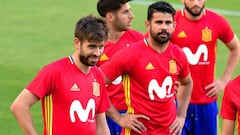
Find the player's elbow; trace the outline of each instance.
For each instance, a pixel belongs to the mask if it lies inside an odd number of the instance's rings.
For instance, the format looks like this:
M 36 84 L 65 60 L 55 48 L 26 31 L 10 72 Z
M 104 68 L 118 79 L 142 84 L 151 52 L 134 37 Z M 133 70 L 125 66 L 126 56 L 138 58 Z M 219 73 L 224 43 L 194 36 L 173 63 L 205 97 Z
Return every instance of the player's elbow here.
M 19 109 L 19 105 L 17 103 L 13 102 L 10 107 L 10 111 L 15 115 L 18 111 Z

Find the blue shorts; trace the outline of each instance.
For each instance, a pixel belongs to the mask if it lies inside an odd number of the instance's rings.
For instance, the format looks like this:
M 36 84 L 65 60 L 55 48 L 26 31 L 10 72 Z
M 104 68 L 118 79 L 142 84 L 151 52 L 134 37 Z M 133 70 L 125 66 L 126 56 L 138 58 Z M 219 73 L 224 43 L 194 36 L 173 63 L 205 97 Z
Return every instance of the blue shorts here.
M 120 135 L 121 133 L 122 127 L 121 127 L 115 122 L 110 118 L 108 117 L 106 117 L 107 122 L 111 135 Z M 125 109 L 124 111 L 119 111 L 120 114 L 125 114 L 126 113 Z
M 217 116 L 218 112 L 217 103 L 216 101 L 208 104 L 202 104 L 198 105 L 194 104 L 190 104 L 187 111 L 187 114 L 184 127 L 181 135 L 217 135 Z

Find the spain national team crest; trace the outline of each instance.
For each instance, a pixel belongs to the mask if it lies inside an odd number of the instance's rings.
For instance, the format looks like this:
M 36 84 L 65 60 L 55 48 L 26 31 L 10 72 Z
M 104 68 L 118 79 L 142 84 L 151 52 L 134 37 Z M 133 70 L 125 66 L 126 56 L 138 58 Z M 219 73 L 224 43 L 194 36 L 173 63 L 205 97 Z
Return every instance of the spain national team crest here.
M 177 68 L 176 61 L 173 59 L 169 61 L 169 72 L 173 74 L 175 74 L 177 72 Z
M 98 96 L 100 96 L 100 84 L 96 82 L 93 82 L 93 95 Z
M 212 40 L 212 30 L 207 27 L 205 27 L 202 31 L 202 41 L 208 42 Z

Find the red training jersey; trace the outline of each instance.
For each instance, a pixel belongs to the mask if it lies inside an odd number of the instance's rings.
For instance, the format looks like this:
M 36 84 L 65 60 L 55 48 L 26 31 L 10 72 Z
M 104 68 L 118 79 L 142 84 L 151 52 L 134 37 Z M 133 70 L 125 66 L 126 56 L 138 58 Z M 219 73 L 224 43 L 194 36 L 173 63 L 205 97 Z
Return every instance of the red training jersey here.
M 234 34 L 228 22 L 224 18 L 209 10 L 204 10 L 204 15 L 200 20 L 196 21 L 192 21 L 188 19 L 185 15 L 183 10 L 176 12 L 175 19 L 176 23 L 176 27 L 175 31 L 172 36 L 171 41 L 181 47 L 185 53 L 187 58 L 190 65 L 190 69 L 193 81 L 193 89 L 190 103 L 195 104 L 210 103 L 217 100 L 214 98 L 210 98 L 206 96 L 207 90 L 204 89 L 208 84 L 212 83 L 214 79 L 216 58 L 216 54 L 217 40 L 220 39 L 223 43 L 228 43 L 234 38 Z
M 105 85 L 105 81 L 102 76 L 97 67 L 92 67 L 90 72 L 87 74 L 82 73 L 70 57 L 61 59 L 46 66 L 41 70 L 35 78 L 26 88 L 40 98 L 42 103 L 42 110 L 44 121 L 44 135 L 73 135 L 77 134 L 96 135 L 96 114 L 105 112 L 109 108 L 109 104 L 106 91 Z
M 130 46 L 131 44 L 135 42 L 143 39 L 143 35 L 140 32 L 133 30 L 130 29 L 124 32 L 124 33 L 117 42 L 114 43 L 108 40 L 104 47 L 104 51 L 97 65 L 98 66 L 99 66 L 106 62 L 117 52 L 123 48 Z M 107 86 L 107 92 L 110 100 L 114 106 L 117 110 L 127 110 L 124 93 L 122 81 L 122 75 L 120 75 L 117 79 Z
M 221 108 L 220 116 L 225 119 L 234 120 L 236 120 L 236 116 L 238 119 L 238 134 L 240 134 L 240 112 L 240 93 L 240 76 L 238 76 L 238 77 L 228 83 L 225 89 L 222 101 Z
M 165 52 L 161 53 L 161 54 L 152 49 L 148 44 L 146 39 L 140 41 L 129 47 L 125 48 L 118 52 L 107 62 L 100 67 L 103 73 L 111 80 L 113 80 L 121 74 L 125 74 L 123 78 L 124 89 L 126 94 L 126 101 L 128 108 L 128 113 L 133 114 L 143 114 L 149 117 L 151 120 L 146 120 L 138 119 L 147 127 L 147 131 L 142 133 L 142 135 L 147 134 L 149 135 L 170 134 L 169 127 L 172 123 L 176 117 L 176 107 L 174 95 L 174 81 L 178 80 L 178 78 L 182 78 L 186 77 L 189 73 L 189 69 L 187 60 L 182 50 L 177 46 L 171 43 L 170 42 Z M 125 135 L 137 135 L 137 133 L 132 131 L 128 129 L 124 129 L 122 133 Z

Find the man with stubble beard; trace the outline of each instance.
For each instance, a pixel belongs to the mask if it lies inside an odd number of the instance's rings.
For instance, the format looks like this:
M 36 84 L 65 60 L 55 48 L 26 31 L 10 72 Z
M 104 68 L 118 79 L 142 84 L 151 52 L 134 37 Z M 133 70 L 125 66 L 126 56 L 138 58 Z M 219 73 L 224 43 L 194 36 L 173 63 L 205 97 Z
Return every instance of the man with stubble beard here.
M 124 135 L 173 135 L 181 133 L 185 119 L 187 107 L 189 103 L 192 87 L 192 81 L 187 60 L 181 48 L 169 42 L 171 35 L 175 28 L 174 18 L 175 10 L 170 4 L 164 1 L 159 1 L 152 4 L 148 7 L 148 14 L 146 24 L 147 31 L 149 34 L 148 38 L 139 41 L 129 47 L 124 48 L 117 53 L 107 62 L 100 66 L 100 68 L 105 76 L 108 83 L 116 79 L 119 75 L 126 74 L 126 75 L 123 79 L 126 85 L 124 86 L 126 95 L 126 102 L 128 109 L 126 115 L 120 115 L 117 110 L 116 112 L 111 114 L 112 118 L 120 125 L 124 126 L 122 133 Z M 174 86 L 177 79 L 180 82 L 178 94 L 179 94 L 178 105 L 178 112 L 176 108 L 174 92 L 175 88 Z

